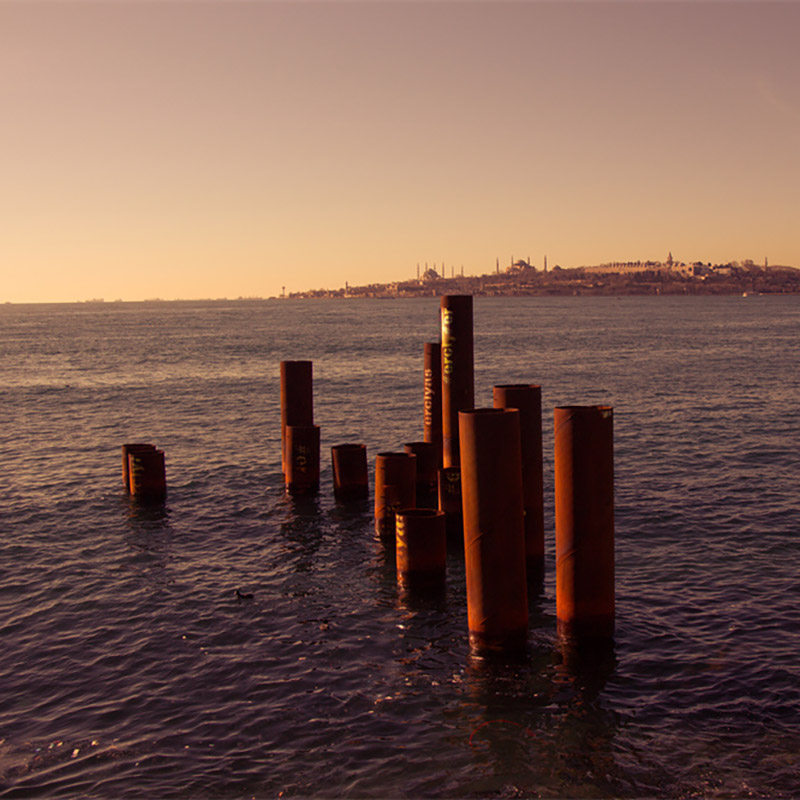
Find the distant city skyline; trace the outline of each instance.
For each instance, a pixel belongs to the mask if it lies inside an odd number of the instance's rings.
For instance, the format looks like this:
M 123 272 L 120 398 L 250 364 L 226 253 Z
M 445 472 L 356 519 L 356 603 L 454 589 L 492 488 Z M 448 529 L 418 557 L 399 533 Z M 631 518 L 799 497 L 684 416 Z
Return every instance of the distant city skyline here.
M 798 124 L 800 120 L 800 60 L 795 41 L 800 24 L 800 4 L 775 2 L 510 3 L 296 2 L 61 2 L 0 2 L 0 92 L 5 122 L 0 128 L 1 301 L 26 302 L 273 296 L 286 292 L 406 280 L 427 262 L 477 276 L 517 258 L 567 267 L 642 260 L 739 261 L 800 266 Z

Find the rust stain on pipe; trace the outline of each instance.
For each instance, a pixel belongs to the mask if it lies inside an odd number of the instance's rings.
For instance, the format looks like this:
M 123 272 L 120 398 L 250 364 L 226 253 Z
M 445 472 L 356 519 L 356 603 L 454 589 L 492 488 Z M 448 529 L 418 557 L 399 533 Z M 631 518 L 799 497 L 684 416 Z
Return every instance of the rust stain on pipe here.
M 441 297 L 440 315 L 441 331 L 442 411 L 443 467 L 460 466 L 459 429 L 459 411 L 474 408 L 473 302 L 472 295 L 446 295 Z
M 533 384 L 517 384 L 513 385 L 497 385 L 493 387 L 494 408 L 513 408 L 518 410 L 520 415 L 520 426 L 526 558 L 528 580 L 541 581 L 544 574 L 545 540 L 544 533 L 542 432 L 541 411 L 541 387 Z
M 396 534 L 395 525 L 395 514 L 399 509 L 414 508 L 416 504 L 416 456 L 403 452 L 383 452 L 376 454 L 374 503 L 375 527 L 376 533 L 383 539 L 394 543 Z
M 286 439 L 286 466 L 285 481 L 287 490 L 293 494 L 309 494 L 314 492 L 319 488 L 320 465 L 320 427 L 313 425 L 286 425 L 285 431 Z
M 366 445 L 349 443 L 332 446 L 331 450 L 334 491 L 335 498 L 342 501 L 366 498 L 369 494 Z
M 462 410 L 459 415 L 461 444 L 461 475 L 469 630 L 473 650 L 519 652 L 526 647 L 528 617 L 519 414 L 516 409 L 491 409 Z
M 557 619 L 559 632 L 566 637 L 580 639 L 608 639 L 613 637 L 615 608 L 614 583 L 614 523 L 613 410 L 608 406 L 566 406 L 555 408 L 555 491 Z
M 287 468 L 286 435 L 285 429 L 287 425 L 300 426 L 313 426 L 313 388 L 312 361 L 280 361 L 280 368 L 281 440 L 282 469 L 285 475 Z

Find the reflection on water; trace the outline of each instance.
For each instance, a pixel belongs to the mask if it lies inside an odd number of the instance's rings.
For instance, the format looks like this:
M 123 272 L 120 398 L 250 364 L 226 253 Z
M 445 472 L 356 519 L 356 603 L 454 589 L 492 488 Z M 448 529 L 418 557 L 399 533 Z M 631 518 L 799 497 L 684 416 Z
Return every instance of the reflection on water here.
M 311 572 L 314 566 L 315 557 L 323 542 L 323 535 L 320 523 L 322 512 L 317 494 L 295 495 L 286 493 L 287 519 L 279 526 L 287 546 L 287 552 L 294 560 L 294 571 L 300 573 Z
M 601 699 L 603 688 L 614 673 L 615 663 L 613 648 L 600 652 L 576 652 L 557 641 L 554 648 L 533 648 L 515 663 L 501 663 L 496 659 L 470 657 L 466 677 L 472 703 L 464 708 L 472 725 L 469 743 L 476 764 L 482 765 L 488 775 L 471 786 L 472 791 L 480 793 L 501 785 L 506 793 L 501 796 L 526 796 L 533 786 L 539 794 L 574 797 L 613 795 L 619 791 L 618 771 L 614 759 L 614 742 L 618 726 L 616 715 L 609 711 Z

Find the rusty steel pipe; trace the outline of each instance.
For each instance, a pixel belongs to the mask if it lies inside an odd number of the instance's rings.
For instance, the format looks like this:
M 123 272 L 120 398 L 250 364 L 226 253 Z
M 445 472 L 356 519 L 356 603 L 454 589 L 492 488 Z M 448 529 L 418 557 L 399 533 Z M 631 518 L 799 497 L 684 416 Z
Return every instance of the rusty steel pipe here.
M 559 632 L 569 638 L 588 640 L 611 639 L 614 633 L 615 599 L 614 591 L 613 410 L 610 406 L 567 406 L 555 408 L 555 496 L 557 621 Z
M 122 445 L 121 451 L 122 459 L 122 479 L 126 492 L 131 493 L 129 462 L 129 454 L 133 452 L 151 451 L 157 449 L 154 445 L 146 443 L 127 443 Z
M 441 297 L 441 349 L 443 467 L 459 466 L 459 411 L 474 408 L 473 319 L 473 299 L 471 295 L 446 295 Z
M 445 513 L 447 533 L 449 537 L 463 539 L 463 521 L 461 479 L 461 467 L 449 467 L 438 470 L 438 508 Z
M 515 409 L 491 409 L 462 410 L 459 414 L 461 449 L 461 474 L 469 632 L 471 645 L 478 651 L 520 652 L 526 648 L 528 615 L 519 412 Z
M 380 537 L 394 543 L 396 534 L 395 525 L 396 510 L 416 507 L 416 456 L 403 452 L 384 452 L 376 454 L 374 502 L 375 530 Z
M 286 425 L 299 426 L 313 426 L 313 388 L 312 361 L 280 361 L 281 442 L 282 468 L 285 475 L 287 468 L 286 431 Z
M 541 412 L 541 387 L 533 384 L 520 385 L 497 385 L 493 387 L 493 403 L 495 408 L 513 408 L 518 410 L 520 415 L 520 426 L 526 560 L 528 580 L 541 580 L 544 573 L 545 543 L 544 530 L 542 433 Z
M 349 500 L 365 498 L 369 495 L 366 445 L 349 443 L 336 445 L 331 448 L 334 495 L 337 500 Z
M 416 455 L 416 505 L 420 508 L 437 508 L 438 465 L 439 454 L 434 443 L 427 442 L 411 442 L 404 444 L 404 452 Z
M 447 548 L 446 543 L 445 516 L 443 512 L 433 509 L 403 509 L 396 512 L 396 561 L 398 581 L 401 586 L 410 588 L 440 585 L 445 582 Z
M 424 343 L 424 354 L 423 419 L 424 425 L 423 440 L 436 446 L 438 459 L 437 467 L 442 467 L 442 387 L 441 364 L 441 344 L 437 342 Z
M 131 495 L 138 501 L 145 503 L 159 503 L 164 501 L 166 497 L 165 457 L 164 452 L 153 447 L 152 449 L 137 449 L 128 453 L 129 478 Z
M 287 425 L 285 429 L 286 441 L 286 466 L 285 479 L 286 489 L 293 494 L 309 494 L 314 492 L 319 488 L 320 465 L 320 427 L 315 425 Z

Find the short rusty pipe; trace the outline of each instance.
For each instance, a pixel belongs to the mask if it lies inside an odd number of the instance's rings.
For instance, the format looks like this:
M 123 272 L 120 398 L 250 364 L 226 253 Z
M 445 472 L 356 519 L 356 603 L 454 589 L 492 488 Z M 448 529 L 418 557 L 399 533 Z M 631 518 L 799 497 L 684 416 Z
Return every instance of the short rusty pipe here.
M 366 445 L 362 444 L 347 443 L 336 445 L 331 448 L 334 495 L 337 500 L 344 501 L 354 500 L 367 498 L 369 494 Z
M 167 492 L 165 472 L 165 457 L 164 452 L 153 447 L 150 449 L 137 449 L 128 453 L 128 461 L 130 488 L 130 493 L 135 500 L 144 503 L 163 503 L 166 497 Z
M 613 639 L 615 622 L 614 557 L 614 529 L 613 410 L 610 406 L 565 406 L 556 408 L 554 416 L 555 440 L 556 609 L 559 634 L 577 641 Z
M 543 479 L 541 386 L 532 384 L 516 384 L 512 385 L 497 385 L 493 387 L 493 403 L 495 408 L 513 408 L 518 410 L 520 415 L 520 426 L 526 562 L 528 581 L 540 583 L 544 574 L 545 545 L 543 499 Z
M 459 466 L 459 412 L 474 408 L 473 300 L 472 295 L 446 295 L 441 297 L 440 317 L 441 327 L 442 414 L 443 467 Z
M 312 361 L 280 361 L 281 442 L 282 468 L 284 475 L 287 471 L 286 426 L 313 426 L 314 422 L 313 411 L 313 392 Z
M 424 441 L 435 445 L 438 457 L 437 468 L 442 467 L 442 387 L 441 364 L 441 344 L 437 342 L 429 342 L 424 344 L 423 418 L 424 427 L 423 434 Z
M 525 651 L 527 639 L 528 615 L 519 412 L 515 409 L 490 408 L 459 412 L 461 451 L 461 475 L 469 634 L 473 651 L 509 654 Z
M 404 444 L 404 452 L 416 455 L 416 502 L 418 508 L 436 508 L 437 504 L 438 466 L 439 454 L 434 443 L 424 442 L 412 442 Z
M 398 581 L 402 588 L 425 588 L 442 585 L 445 581 L 447 548 L 446 541 L 445 516 L 443 512 L 433 509 L 417 509 L 399 509 L 396 514 L 396 560 Z
M 147 452 L 157 450 L 154 445 L 147 443 L 127 443 L 122 445 L 122 478 L 125 491 L 129 493 L 131 492 L 129 463 L 129 454 L 133 452 Z
M 395 524 L 396 510 L 416 507 L 416 456 L 403 452 L 381 452 L 376 455 L 374 501 L 375 531 L 384 540 L 394 544 L 396 535 Z
M 438 470 L 438 508 L 445 513 L 447 536 L 458 541 L 463 552 L 463 521 L 461 479 L 461 467 L 449 467 Z
M 311 494 L 317 491 L 319 487 L 320 467 L 320 427 L 315 425 L 287 425 L 285 429 L 286 439 L 286 463 L 285 482 L 287 491 L 292 494 Z

